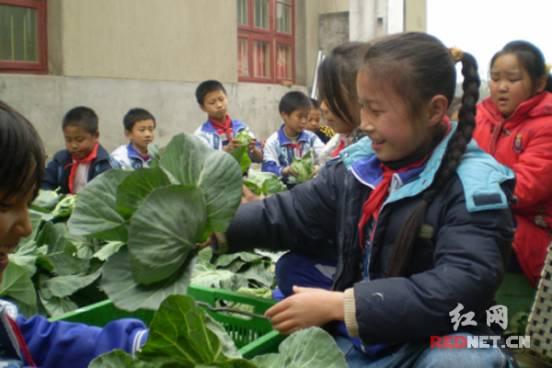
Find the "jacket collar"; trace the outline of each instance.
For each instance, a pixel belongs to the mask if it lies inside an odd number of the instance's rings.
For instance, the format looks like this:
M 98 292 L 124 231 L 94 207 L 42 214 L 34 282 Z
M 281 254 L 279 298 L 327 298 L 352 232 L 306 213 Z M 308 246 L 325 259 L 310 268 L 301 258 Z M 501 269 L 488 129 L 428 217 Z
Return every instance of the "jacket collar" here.
M 552 93 L 546 91 L 536 95 L 531 98 L 520 103 L 514 112 L 508 118 L 504 118 L 494 102 L 492 101 L 491 97 L 486 98 L 480 105 L 481 109 L 489 118 L 492 124 L 498 124 L 504 121 L 516 125 L 524 121 L 528 118 L 534 118 L 545 115 L 552 115 Z
M 480 149 L 473 139 L 469 143 L 461 163 L 457 169 L 457 173 L 464 188 L 467 208 L 470 212 L 489 209 L 508 207 L 508 199 L 501 189 L 500 184 L 515 177 L 513 173 L 509 168 L 500 164 L 491 156 Z M 457 122 L 451 122 L 451 128 L 448 133 L 436 147 L 424 167 L 408 171 L 402 174 L 395 174 L 390 190 L 390 194 L 384 204 L 415 196 L 427 189 L 433 182 L 444 156 L 447 146 L 457 127 Z M 381 180 L 381 169 L 374 162 L 375 155 L 371 147 L 371 141 L 367 136 L 356 143 L 344 149 L 340 155 L 344 164 L 361 183 L 372 188 Z
M 281 146 L 282 145 L 290 145 L 294 143 L 287 137 L 287 136 L 284 132 L 284 124 L 282 124 L 282 125 L 278 131 L 278 140 Z M 302 131 L 299 135 L 297 139 L 297 142 L 299 142 L 303 143 L 308 142 L 308 136 L 306 132 Z
M 128 157 L 135 158 L 142 160 L 141 161 L 145 162 L 150 160 L 150 157 L 145 157 L 139 153 L 133 145 L 134 144 L 130 143 L 127 146 Z

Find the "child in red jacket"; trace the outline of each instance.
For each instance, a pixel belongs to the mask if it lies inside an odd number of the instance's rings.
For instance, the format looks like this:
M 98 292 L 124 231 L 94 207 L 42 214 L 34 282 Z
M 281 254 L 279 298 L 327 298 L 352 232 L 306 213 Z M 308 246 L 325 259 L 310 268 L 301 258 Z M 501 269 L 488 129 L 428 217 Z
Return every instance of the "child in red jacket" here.
M 482 148 L 503 164 L 511 168 L 516 174 L 515 196 L 517 200 L 513 207 L 517 225 L 513 246 L 517 262 L 530 281 L 535 285 L 539 280 L 548 246 L 552 239 L 552 95 L 552 81 L 542 53 L 537 47 L 526 41 L 514 41 L 507 44 L 492 57 L 489 85 L 491 96 L 478 104 L 474 137 Z

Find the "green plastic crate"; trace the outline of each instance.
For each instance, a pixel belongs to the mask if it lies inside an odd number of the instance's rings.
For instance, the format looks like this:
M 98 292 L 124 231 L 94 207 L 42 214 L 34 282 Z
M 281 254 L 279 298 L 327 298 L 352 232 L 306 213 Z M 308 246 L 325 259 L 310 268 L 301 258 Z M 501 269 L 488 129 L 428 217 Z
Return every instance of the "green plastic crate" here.
M 496 293 L 495 298 L 497 304 L 502 304 L 508 306 L 508 315 L 511 317 L 520 312 L 524 312 L 529 313 L 534 300 L 536 291 L 530 284 L 524 275 L 520 273 L 506 273 L 503 281 Z
M 271 300 L 251 297 L 234 292 L 218 289 L 190 286 L 188 290 L 188 295 L 192 296 L 195 300 L 203 304 L 207 313 L 222 324 L 239 349 L 240 353 L 246 358 L 251 358 L 258 355 L 277 351 L 279 343 L 284 339 L 278 332 L 273 330 L 271 324 L 267 319 L 249 315 L 238 314 L 224 310 L 215 310 L 231 308 L 236 303 L 247 306 L 253 314 L 261 315 L 275 303 Z M 154 312 L 149 310 L 140 310 L 133 312 L 129 312 L 117 309 L 109 299 L 51 319 L 51 321 L 63 320 L 63 321 L 83 323 L 100 327 L 116 319 L 123 318 L 137 318 L 149 324 L 153 317 Z

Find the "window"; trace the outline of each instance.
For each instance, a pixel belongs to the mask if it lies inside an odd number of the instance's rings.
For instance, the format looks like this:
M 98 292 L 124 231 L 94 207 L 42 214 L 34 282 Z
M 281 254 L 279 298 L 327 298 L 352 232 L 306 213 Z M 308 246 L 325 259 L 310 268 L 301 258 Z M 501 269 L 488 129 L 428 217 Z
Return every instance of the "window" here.
M 294 80 L 294 0 L 237 0 L 238 28 L 238 75 L 240 81 L 248 81 L 274 83 Z
M 0 0 L 0 72 L 12 71 L 47 72 L 46 34 L 46 0 Z

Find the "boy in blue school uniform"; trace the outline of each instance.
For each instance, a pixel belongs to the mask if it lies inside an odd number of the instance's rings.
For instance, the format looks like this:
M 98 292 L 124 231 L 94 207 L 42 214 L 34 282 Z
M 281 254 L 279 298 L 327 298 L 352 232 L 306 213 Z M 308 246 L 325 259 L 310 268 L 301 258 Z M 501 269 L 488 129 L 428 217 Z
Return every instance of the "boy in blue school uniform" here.
M 234 139 L 236 134 L 245 130 L 254 138 L 254 135 L 246 124 L 239 120 L 232 120 L 228 114 L 228 101 L 225 88 L 218 80 L 206 80 L 198 85 L 196 92 L 196 99 L 200 107 L 207 115 L 207 121 L 197 128 L 193 135 L 198 137 L 208 146 L 216 150 L 222 150 L 229 153 L 240 146 L 239 140 Z M 260 144 L 254 139 L 249 146 L 249 155 L 253 162 L 261 162 L 262 158 L 262 150 Z
M 263 156 L 262 171 L 271 172 L 282 178 L 283 181 L 289 186 L 296 184 L 295 174 L 290 165 L 294 160 L 302 157 L 313 149 L 316 162 L 325 146 L 317 135 L 305 129 L 307 124 L 309 112 L 312 106 L 310 98 L 300 91 L 292 91 L 285 94 L 280 101 L 279 106 L 279 111 L 284 123 L 281 127 L 268 138 L 265 144 Z
M 87 367 L 92 359 L 99 355 L 114 349 L 121 349 L 130 353 L 136 352 L 145 342 L 148 336 L 148 330 L 142 321 L 131 319 L 122 319 L 111 322 L 102 328 L 67 322 L 51 322 L 42 316 L 34 316 L 26 318 L 19 314 L 16 306 L 8 301 L 0 300 L 0 366 L 13 368 L 26 367 L 56 368 L 60 367 L 83 368 Z M 28 210 L 28 205 L 36 196 L 44 171 L 44 153 L 42 143 L 36 131 L 28 120 L 0 100 L 0 282 L 9 262 L 8 254 L 14 252 L 20 240 L 32 233 Z
M 47 166 L 45 174 L 41 184 L 41 189 L 54 190 L 59 189 L 60 193 L 77 193 L 85 187 L 87 183 L 97 176 L 113 167 L 109 154 L 99 143 L 98 117 L 92 109 L 83 105 L 69 110 L 63 118 L 62 127 L 66 148 L 57 152 Z
M 120 146 L 112 152 L 111 156 L 117 167 L 127 170 L 135 170 L 141 168 L 148 168 L 151 161 L 151 157 L 148 151 L 148 145 L 153 142 L 156 125 L 156 119 L 151 113 L 144 109 L 140 108 L 133 108 L 127 112 L 123 119 L 125 134 L 129 141 L 128 144 Z

